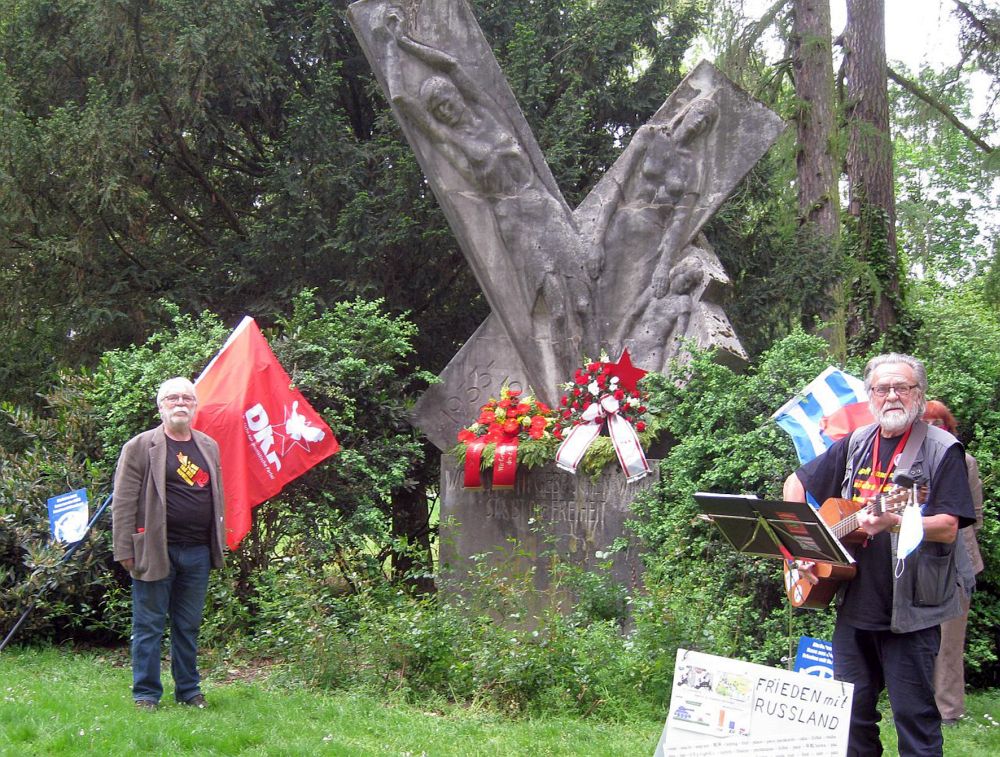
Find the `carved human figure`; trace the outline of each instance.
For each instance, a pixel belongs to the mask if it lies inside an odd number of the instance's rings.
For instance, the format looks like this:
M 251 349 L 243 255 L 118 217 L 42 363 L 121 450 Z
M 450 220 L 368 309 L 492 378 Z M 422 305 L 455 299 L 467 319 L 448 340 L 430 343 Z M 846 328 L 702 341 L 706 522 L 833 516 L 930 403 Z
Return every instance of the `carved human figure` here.
M 499 105 L 465 71 L 456 57 L 412 38 L 405 29 L 404 13 L 390 4 L 381 12 L 381 24 L 373 30 L 378 41 L 385 46 L 384 70 L 391 99 L 490 208 L 498 235 L 509 257 L 509 280 L 522 280 L 536 342 L 550 341 L 556 353 L 557 368 L 564 376 L 579 361 L 579 335 L 588 328 L 591 299 L 586 282 L 572 274 L 582 261 L 578 233 L 567 210 L 543 183 Z M 416 98 L 404 86 L 401 53 L 410 56 L 435 72 L 421 81 Z
M 615 305 L 625 301 L 634 302 L 635 306 L 618 320 L 618 328 L 611 341 L 619 343 L 629 336 L 638 318 L 651 298 L 663 299 L 670 288 L 670 270 L 694 229 L 694 214 L 704 189 L 703 150 L 700 143 L 717 122 L 719 110 L 711 95 L 694 98 L 669 124 L 651 124 L 640 127 L 618 175 L 625 179 L 616 183 L 617 197 L 606 203 L 599 225 L 602 230 L 598 271 L 605 269 L 605 291 L 610 292 Z M 635 291 L 636 283 L 643 287 L 649 282 L 650 292 Z M 617 261 L 611 265 L 604 264 L 610 259 Z
M 695 294 L 705 277 L 701 262 L 693 255 L 686 255 L 669 273 L 669 287 L 661 295 L 658 288 L 650 286 L 644 294 L 635 313 L 629 320 L 628 329 L 624 343 L 634 355 L 643 355 L 642 366 L 652 371 L 665 372 L 669 361 L 678 353 L 682 340 L 687 334 L 693 312 L 697 305 Z

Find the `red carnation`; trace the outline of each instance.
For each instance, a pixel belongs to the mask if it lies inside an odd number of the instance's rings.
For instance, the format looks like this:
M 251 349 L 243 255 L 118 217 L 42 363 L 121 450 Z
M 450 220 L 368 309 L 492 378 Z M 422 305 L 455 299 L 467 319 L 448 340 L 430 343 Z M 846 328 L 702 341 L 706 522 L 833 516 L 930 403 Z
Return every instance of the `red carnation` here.
M 636 431 L 641 432 L 645 430 L 646 426 L 646 424 L 642 421 L 638 421 L 635 425 Z
M 464 428 L 458 432 L 458 441 L 461 442 L 468 443 L 477 439 L 478 438 L 476 434 L 467 428 Z

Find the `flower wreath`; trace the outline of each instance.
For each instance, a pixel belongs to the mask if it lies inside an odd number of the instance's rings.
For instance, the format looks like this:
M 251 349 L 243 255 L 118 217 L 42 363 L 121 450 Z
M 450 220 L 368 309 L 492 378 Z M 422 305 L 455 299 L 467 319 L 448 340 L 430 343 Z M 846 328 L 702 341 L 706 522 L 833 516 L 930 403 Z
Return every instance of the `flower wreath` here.
M 648 393 L 639 389 L 638 382 L 648 372 L 633 366 L 627 348 L 616 363 L 611 363 L 606 353 L 602 353 L 600 360 L 588 362 L 574 373 L 573 380 L 563 385 L 566 391 L 560 401 L 559 435 L 563 439 L 556 454 L 557 466 L 574 474 L 585 457 L 598 458 L 586 467 L 600 470 L 614 452 L 629 482 L 638 480 L 651 472 L 643 451 L 653 437 L 652 429 L 647 433 L 650 420 L 647 407 Z M 601 432 L 606 426 L 609 437 L 602 437 Z
M 458 445 L 451 451 L 464 465 L 465 477 L 464 482 L 465 488 L 481 488 L 481 469 L 493 468 L 493 488 L 509 488 L 513 486 L 518 463 L 531 467 L 545 463 L 552 458 L 559 429 L 554 411 L 530 393 L 525 394 L 505 383 L 501 388 L 499 399 L 492 398 L 482 406 L 475 422 L 458 432 Z

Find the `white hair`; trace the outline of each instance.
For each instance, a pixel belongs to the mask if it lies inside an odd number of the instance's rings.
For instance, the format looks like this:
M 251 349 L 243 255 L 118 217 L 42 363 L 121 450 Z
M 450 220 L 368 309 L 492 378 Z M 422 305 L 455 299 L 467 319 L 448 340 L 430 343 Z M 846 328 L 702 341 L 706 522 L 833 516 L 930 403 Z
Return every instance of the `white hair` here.
M 158 407 L 166 395 L 172 392 L 175 387 L 182 392 L 189 393 L 197 399 L 197 393 L 194 384 L 188 379 L 184 377 L 173 377 L 162 382 L 158 389 L 156 397 L 156 403 Z

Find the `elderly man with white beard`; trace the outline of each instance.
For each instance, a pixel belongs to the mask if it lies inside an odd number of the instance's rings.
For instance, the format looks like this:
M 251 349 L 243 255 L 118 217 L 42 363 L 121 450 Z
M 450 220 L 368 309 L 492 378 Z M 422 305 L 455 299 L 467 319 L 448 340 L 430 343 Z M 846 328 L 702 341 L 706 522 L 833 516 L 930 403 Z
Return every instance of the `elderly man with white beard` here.
M 835 678 L 854 684 L 848 755 L 882 755 L 877 704 L 882 690 L 887 689 L 897 732 L 900 755 L 942 755 L 941 719 L 934 700 L 934 668 L 940 640 L 940 623 L 962 613 L 956 564 L 955 541 L 958 529 L 975 522 L 962 445 L 951 435 L 920 420 L 926 404 L 927 380 L 923 363 L 908 355 L 893 353 L 872 358 L 865 369 L 865 385 L 875 423 L 855 431 L 788 477 L 783 490 L 786 501 L 805 501 L 807 491 L 819 503 L 833 496 L 858 502 L 857 526 L 867 537 L 853 552 L 857 570 L 855 577 L 842 585 L 837 596 L 837 617 L 833 640 Z M 909 519 L 900 534 L 903 517 L 896 511 L 881 511 L 877 498 L 890 490 L 895 475 L 901 474 L 928 492 L 920 501 L 920 516 Z M 799 566 L 809 579 L 815 581 L 808 564 Z
M 114 558 L 132 575 L 132 639 L 133 699 L 138 710 L 155 711 L 164 690 L 161 680 L 161 643 L 168 617 L 170 621 L 170 656 L 175 700 L 180 704 L 203 709 L 207 703 L 201 691 L 197 659 L 198 639 L 211 569 L 222 567 L 225 540 L 224 497 L 218 444 L 209 436 L 191 427 L 198 407 L 196 388 L 187 378 L 175 377 L 161 383 L 155 399 L 162 423 L 155 428 L 136 435 L 123 446 L 116 469 L 112 504 Z

